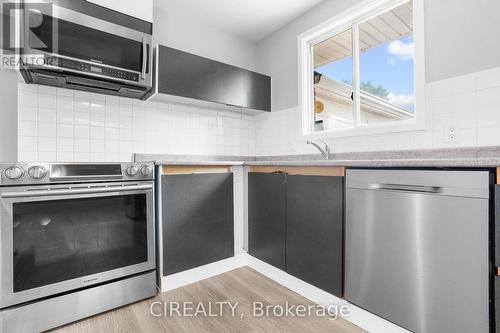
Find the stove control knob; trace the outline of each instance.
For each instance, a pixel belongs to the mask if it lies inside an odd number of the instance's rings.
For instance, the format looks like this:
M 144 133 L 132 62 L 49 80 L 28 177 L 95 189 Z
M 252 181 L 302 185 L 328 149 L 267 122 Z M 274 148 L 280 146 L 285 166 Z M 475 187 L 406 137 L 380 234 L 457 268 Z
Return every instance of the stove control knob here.
M 13 166 L 8 168 L 4 171 L 5 178 L 12 180 L 16 180 L 20 178 L 24 175 L 24 171 L 21 167 L 17 166 Z
M 32 178 L 37 180 L 41 179 L 45 177 L 47 172 L 45 168 L 41 166 L 33 166 L 28 169 L 28 175 Z
M 128 166 L 126 170 L 126 174 L 129 176 L 136 176 L 139 170 L 137 166 L 131 165 L 129 166 Z
M 152 166 L 147 165 L 143 165 L 141 168 L 141 172 L 143 176 L 150 176 L 152 175 L 152 171 L 153 171 L 151 167 Z

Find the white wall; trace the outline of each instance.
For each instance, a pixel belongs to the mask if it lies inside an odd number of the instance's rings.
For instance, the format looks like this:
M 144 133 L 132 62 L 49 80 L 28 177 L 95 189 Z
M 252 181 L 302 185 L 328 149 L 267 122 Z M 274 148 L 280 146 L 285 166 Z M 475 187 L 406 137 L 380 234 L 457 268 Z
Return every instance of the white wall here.
M 498 26 L 498 14 L 500 10 L 500 1 L 482 0 L 475 1 L 465 0 L 425 0 L 426 81 L 431 82 L 492 68 L 500 66 L 500 44 L 495 42 L 500 40 L 500 30 Z M 363 0 L 326 0 L 299 18 L 277 31 L 258 43 L 257 48 L 257 70 L 272 76 L 273 80 L 273 100 L 272 107 L 273 111 L 277 111 L 298 106 L 298 93 L 297 36 L 311 28 L 362 1 Z
M 498 13 L 500 13 L 500 1 L 490 0 L 425 0 L 426 56 L 426 74 L 428 83 L 456 76 L 488 69 L 500 66 L 500 43 L 496 42 L 500 40 L 500 28 L 498 24 Z
M 175 4 L 176 0 L 154 0 L 154 43 L 160 44 L 229 64 L 251 70 L 256 70 L 256 65 L 255 44 L 221 30 L 205 24 L 201 24 L 185 15 L 177 15 Z
M 466 147 L 500 145 L 500 67 L 492 69 L 446 79 L 426 84 L 427 101 L 426 106 L 426 130 L 341 138 L 328 140 L 334 153 L 387 150 L 419 149 L 449 147 Z M 306 145 L 300 136 L 300 116 L 298 108 L 294 107 L 280 111 L 256 116 L 256 155 L 270 155 L 316 153 L 316 149 Z M 447 129 L 452 126 L 457 128 L 457 137 L 455 142 L 450 142 L 447 135 Z
M 19 83 L 19 120 L 18 125 L 19 161 L 62 161 L 66 162 L 111 161 L 131 161 L 133 153 L 196 154 L 221 155 L 253 155 L 255 150 L 254 118 L 234 112 L 219 111 L 173 104 L 154 103 L 63 89 Z

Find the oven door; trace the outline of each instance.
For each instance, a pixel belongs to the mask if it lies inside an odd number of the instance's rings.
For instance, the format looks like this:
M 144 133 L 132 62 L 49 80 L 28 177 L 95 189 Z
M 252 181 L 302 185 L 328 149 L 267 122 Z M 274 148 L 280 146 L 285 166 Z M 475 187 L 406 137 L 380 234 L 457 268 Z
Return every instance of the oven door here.
M 114 79 L 150 87 L 152 83 L 152 35 L 65 8 L 56 6 L 25 10 L 23 37 L 26 43 L 23 53 L 36 56 L 35 64 L 44 68 L 59 68 L 46 63 L 42 66 L 43 58 L 54 56 L 61 58 L 61 65 L 64 59 L 73 60 L 93 65 L 90 71 L 84 71 L 84 74 L 99 78 Z M 133 75 L 136 79 L 132 80 L 122 76 L 104 75 L 105 68 L 123 70 Z M 83 73 L 78 67 L 63 66 L 65 71 L 77 73 Z
M 1 206 L 0 249 L 0 283 L 1 287 L 0 308 L 2 308 L 132 275 L 138 273 L 155 269 L 153 182 L 127 183 L 126 182 L 93 185 L 53 186 L 33 186 L 2 189 L 0 193 Z

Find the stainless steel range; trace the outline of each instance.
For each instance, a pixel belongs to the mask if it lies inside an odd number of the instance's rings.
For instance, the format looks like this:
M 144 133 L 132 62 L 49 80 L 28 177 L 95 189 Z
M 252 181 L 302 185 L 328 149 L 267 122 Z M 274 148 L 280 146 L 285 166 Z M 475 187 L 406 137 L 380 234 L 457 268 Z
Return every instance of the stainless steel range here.
M 154 230 L 154 165 L 150 163 L 112 164 L 30 164 L 0 165 L 0 332 L 36 332 L 48 329 L 132 302 L 152 296 L 156 294 Z

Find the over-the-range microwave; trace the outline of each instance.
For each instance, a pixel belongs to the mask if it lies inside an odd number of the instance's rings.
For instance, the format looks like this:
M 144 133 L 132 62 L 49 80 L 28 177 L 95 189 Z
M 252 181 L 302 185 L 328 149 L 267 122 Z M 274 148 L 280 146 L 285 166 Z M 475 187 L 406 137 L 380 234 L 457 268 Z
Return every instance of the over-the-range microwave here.
M 20 55 L 21 63 L 20 72 L 26 82 L 140 99 L 145 98 L 152 87 L 153 76 L 152 69 L 152 23 L 135 18 L 100 6 L 84 0 L 55 0 L 43 3 L 25 4 L 20 25 L 23 39 Z

